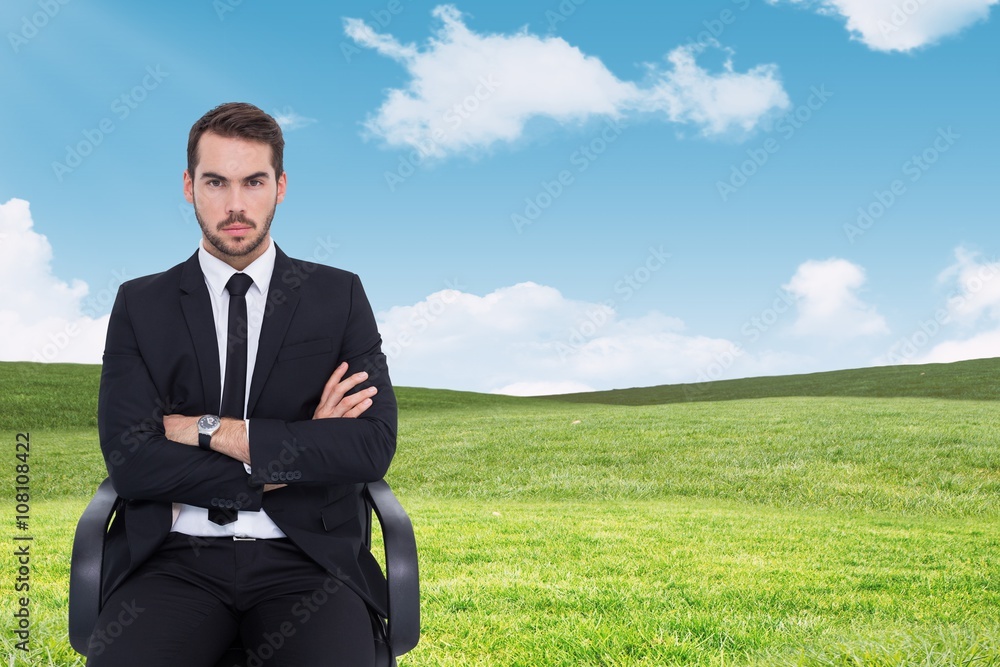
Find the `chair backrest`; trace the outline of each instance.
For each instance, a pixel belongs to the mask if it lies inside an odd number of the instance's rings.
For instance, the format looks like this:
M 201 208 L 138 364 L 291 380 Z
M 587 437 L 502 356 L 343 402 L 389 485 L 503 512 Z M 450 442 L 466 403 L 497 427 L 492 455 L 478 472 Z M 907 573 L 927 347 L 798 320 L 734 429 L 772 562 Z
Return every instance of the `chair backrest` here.
M 69 598 L 69 636 L 72 647 L 79 653 L 86 655 L 91 634 L 96 626 L 102 599 L 101 590 L 104 550 L 104 536 L 120 500 L 107 477 L 100 485 L 78 522 L 74 540 L 71 561 Z
M 385 552 L 389 615 L 387 625 L 375 622 L 377 667 L 396 667 L 395 657 L 410 651 L 419 642 L 419 592 L 417 554 L 412 524 L 386 481 L 380 481 L 358 486 L 364 502 L 360 512 L 366 547 L 371 549 L 372 514 L 377 517 L 381 525 Z M 70 576 L 69 605 L 69 634 L 72 648 L 86 656 L 91 634 L 96 626 L 102 602 L 101 591 L 105 537 L 120 500 L 108 477 L 101 483 L 78 522 L 73 545 Z M 245 664 L 246 652 L 235 644 L 218 663 L 218 667 L 234 667 Z

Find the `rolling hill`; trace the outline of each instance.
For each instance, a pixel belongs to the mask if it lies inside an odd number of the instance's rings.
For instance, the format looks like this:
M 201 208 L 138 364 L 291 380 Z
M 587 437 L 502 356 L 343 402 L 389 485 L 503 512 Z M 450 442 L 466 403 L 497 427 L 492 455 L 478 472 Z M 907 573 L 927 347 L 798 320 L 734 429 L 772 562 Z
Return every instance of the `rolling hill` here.
M 536 401 L 549 401 L 619 405 L 646 405 L 784 397 L 868 397 L 889 398 L 914 397 L 971 400 L 1000 400 L 1000 357 L 951 363 L 867 368 L 782 376 L 759 377 L 701 383 L 678 384 L 534 397 L 516 397 L 439 389 L 396 387 L 401 410 L 449 409 L 475 409 L 491 407 L 512 407 Z M 33 428 L 96 427 L 96 401 L 101 366 L 73 364 L 40 364 L 28 362 L 0 362 L 0 429 L 18 429 L 29 423 Z

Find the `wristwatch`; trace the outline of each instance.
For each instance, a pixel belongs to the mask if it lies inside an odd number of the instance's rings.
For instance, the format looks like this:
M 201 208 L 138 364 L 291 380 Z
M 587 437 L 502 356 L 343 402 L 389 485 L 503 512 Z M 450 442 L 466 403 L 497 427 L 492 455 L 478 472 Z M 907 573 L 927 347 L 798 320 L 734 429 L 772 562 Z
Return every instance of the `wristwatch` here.
M 221 421 L 219 417 L 215 415 L 204 415 L 198 420 L 197 424 L 199 436 L 199 447 L 207 451 L 210 451 L 211 436 L 221 427 Z

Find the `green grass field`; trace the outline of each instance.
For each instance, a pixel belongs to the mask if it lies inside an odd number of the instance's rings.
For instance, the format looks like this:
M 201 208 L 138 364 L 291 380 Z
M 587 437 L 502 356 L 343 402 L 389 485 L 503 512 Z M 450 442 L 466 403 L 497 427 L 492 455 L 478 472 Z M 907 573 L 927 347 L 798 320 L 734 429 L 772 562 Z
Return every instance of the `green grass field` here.
M 970 666 L 1000 665 L 1000 408 L 997 378 L 1000 359 L 942 365 L 897 367 L 541 398 L 519 398 L 400 387 L 400 445 L 388 479 L 414 521 L 420 553 L 423 626 L 422 643 L 400 663 L 407 666 L 469 665 Z M 65 608 L 70 546 L 75 522 L 104 472 L 95 436 L 97 366 L 0 364 L 0 433 L 9 446 L 5 498 L 13 498 L 13 443 L 17 432 L 31 431 L 34 643 L 27 657 L 12 648 L 13 500 L 8 501 L 7 542 L 0 564 L 7 578 L 2 646 L 10 665 L 83 665 L 66 640 Z

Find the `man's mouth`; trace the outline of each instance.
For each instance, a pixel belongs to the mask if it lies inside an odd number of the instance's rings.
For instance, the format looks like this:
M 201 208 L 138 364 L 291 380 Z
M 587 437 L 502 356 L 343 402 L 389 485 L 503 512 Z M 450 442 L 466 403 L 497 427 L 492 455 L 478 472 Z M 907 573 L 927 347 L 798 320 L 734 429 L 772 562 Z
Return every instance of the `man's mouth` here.
M 241 235 L 253 228 L 252 226 L 243 224 L 236 224 L 234 225 L 230 225 L 222 228 L 221 231 L 226 234 L 233 235 Z

